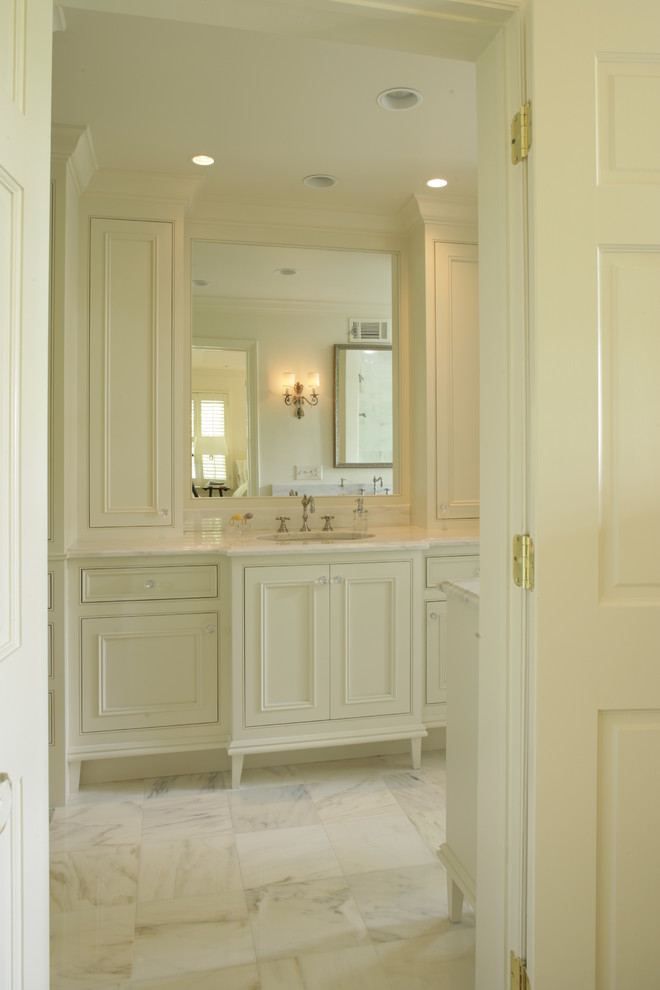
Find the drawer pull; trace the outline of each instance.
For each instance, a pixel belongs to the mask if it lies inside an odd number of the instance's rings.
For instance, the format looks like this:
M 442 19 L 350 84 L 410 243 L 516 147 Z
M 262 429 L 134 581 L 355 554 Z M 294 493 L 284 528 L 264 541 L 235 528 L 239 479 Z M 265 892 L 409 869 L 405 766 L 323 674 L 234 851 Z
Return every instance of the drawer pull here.
M 155 588 L 156 584 L 155 580 L 150 579 L 145 582 L 145 588 L 147 589 L 151 589 Z
M 327 576 L 323 576 L 319 578 L 318 577 L 317 583 L 321 585 L 326 585 L 330 582 Z
M 211 634 L 215 632 L 215 625 L 213 624 L 207 624 L 206 629 L 207 633 Z

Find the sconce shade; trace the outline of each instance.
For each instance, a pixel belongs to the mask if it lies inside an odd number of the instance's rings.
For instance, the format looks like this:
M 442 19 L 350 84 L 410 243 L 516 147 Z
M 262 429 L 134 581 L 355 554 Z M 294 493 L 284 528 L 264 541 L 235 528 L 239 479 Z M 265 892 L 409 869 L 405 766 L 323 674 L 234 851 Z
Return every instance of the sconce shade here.
M 283 387 L 286 389 L 291 389 L 295 386 L 296 378 L 295 372 L 287 372 L 289 371 L 283 373 L 282 379 Z
M 308 385 L 313 391 L 318 390 L 319 386 L 320 380 L 319 372 L 308 372 Z

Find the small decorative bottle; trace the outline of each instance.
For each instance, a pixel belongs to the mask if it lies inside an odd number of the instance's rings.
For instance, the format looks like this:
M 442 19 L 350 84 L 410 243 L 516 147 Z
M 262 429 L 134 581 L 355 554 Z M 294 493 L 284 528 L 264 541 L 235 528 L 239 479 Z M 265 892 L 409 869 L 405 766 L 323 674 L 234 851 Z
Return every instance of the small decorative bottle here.
M 353 526 L 354 530 L 363 531 L 367 531 L 368 513 L 363 504 L 363 498 L 356 498 L 356 509 L 353 510 Z

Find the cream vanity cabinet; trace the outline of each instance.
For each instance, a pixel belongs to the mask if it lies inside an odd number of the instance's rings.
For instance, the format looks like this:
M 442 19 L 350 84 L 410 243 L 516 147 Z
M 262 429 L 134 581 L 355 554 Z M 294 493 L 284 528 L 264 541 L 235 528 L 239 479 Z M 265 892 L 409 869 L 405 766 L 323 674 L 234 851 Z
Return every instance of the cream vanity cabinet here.
M 334 560 L 330 563 L 320 555 L 316 560 L 282 562 L 281 558 L 255 563 L 233 561 L 233 721 L 230 747 L 233 786 L 239 786 L 244 754 L 407 738 L 411 740 L 413 766 L 420 766 L 421 740 L 426 732 L 421 722 L 417 636 L 412 626 L 412 603 L 417 561 L 384 555 L 367 560 Z
M 227 739 L 222 723 L 219 663 L 219 587 L 217 562 L 189 558 L 91 558 L 70 562 L 71 601 L 75 601 L 77 661 L 71 669 L 68 759 L 71 791 L 76 789 L 82 761 L 122 756 L 151 755 L 177 751 L 225 748 Z
M 447 675 L 448 655 L 447 632 L 447 598 L 443 588 L 445 582 L 454 579 L 464 579 L 476 577 L 479 573 L 478 542 L 462 544 L 436 549 L 425 556 L 424 633 L 425 678 L 424 689 L 423 721 L 427 729 L 446 725 L 447 713 Z
M 168 527 L 172 525 L 172 465 L 173 227 L 172 222 L 92 217 L 90 223 L 88 399 L 89 407 L 89 525 L 91 529 L 110 527 Z

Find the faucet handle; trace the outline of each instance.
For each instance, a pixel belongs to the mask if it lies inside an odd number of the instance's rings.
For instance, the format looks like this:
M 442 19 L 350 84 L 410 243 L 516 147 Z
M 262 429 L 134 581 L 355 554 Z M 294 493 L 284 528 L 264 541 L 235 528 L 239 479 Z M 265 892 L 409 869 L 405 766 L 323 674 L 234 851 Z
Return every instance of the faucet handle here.
M 275 518 L 280 522 L 280 526 L 277 532 L 287 533 L 288 531 L 286 523 L 291 518 L 287 516 L 279 516 Z
M 332 531 L 331 521 L 335 518 L 331 515 L 324 515 L 321 517 L 325 520 L 325 524 L 322 531 Z

